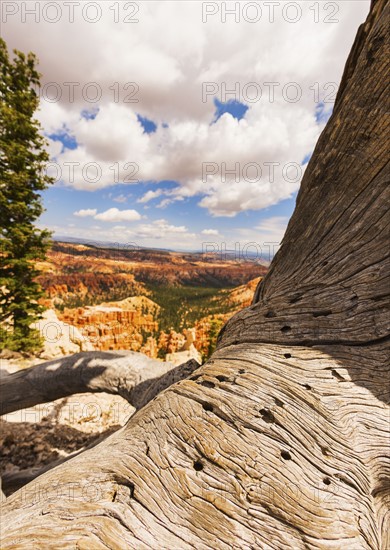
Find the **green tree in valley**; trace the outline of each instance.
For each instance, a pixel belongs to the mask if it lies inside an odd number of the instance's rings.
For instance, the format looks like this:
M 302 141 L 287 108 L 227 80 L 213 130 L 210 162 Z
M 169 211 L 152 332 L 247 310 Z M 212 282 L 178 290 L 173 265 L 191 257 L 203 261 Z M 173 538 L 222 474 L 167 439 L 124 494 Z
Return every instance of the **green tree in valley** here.
M 213 316 L 210 321 L 209 334 L 209 341 L 208 350 L 205 359 L 206 360 L 211 357 L 214 352 L 216 348 L 217 341 L 218 335 L 224 323 L 223 319 Z
M 0 349 L 5 348 L 22 351 L 35 351 L 42 345 L 39 332 L 30 328 L 31 323 L 39 317 L 44 308 L 37 302 L 43 293 L 36 279 L 39 272 L 36 266 L 37 260 L 44 259 L 49 243 L 50 232 L 38 229 L 34 224 L 43 211 L 40 192 L 46 188 L 54 180 L 45 174 L 45 166 L 49 159 L 40 125 L 34 116 L 39 104 L 39 97 L 35 90 L 39 88 L 40 76 L 36 69 L 37 59 L 31 52 L 27 56 L 15 49 L 13 60 L 8 53 L 6 43 L 0 38 L 0 262 Z

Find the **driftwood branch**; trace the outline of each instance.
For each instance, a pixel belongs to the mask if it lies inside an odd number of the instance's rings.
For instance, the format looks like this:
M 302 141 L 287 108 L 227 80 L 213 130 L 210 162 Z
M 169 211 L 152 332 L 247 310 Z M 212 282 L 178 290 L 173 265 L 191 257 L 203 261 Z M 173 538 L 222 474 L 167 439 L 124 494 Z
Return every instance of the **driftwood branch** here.
M 387 382 L 389 374 L 387 313 L 388 219 L 385 215 L 387 156 L 386 98 L 389 4 L 384 0 L 377 0 L 358 34 L 344 74 L 333 115 L 321 137 L 304 176 L 295 211 L 282 246 L 258 292 L 254 304 L 233 318 L 223 330 L 215 355 L 192 376 L 169 387 L 130 418 L 127 425 L 100 444 L 48 472 L 12 495 L 3 507 L 2 548 L 101 549 L 273 549 L 384 550 L 390 548 L 388 461 L 389 432 Z
M 51 361 L 6 375 L 0 376 L 0 414 L 5 414 L 79 393 L 98 392 L 120 395 L 135 407 L 140 408 L 153 398 L 161 391 L 173 383 L 184 379 L 200 366 L 195 360 L 191 360 L 186 363 L 176 367 L 171 364 L 149 358 L 141 353 L 123 351 L 109 352 L 92 351 L 94 352 L 83 352 Z

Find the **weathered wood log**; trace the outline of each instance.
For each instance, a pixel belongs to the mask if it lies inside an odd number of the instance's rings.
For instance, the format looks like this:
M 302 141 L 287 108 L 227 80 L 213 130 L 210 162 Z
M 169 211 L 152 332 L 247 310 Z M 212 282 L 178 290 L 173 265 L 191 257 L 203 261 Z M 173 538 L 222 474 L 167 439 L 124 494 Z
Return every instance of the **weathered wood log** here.
M 195 375 L 168 388 L 135 414 L 125 427 L 97 446 L 46 473 L 10 497 L 3 508 L 2 548 L 105 549 L 272 549 L 387 550 L 390 546 L 388 472 L 388 341 L 386 306 L 387 219 L 383 207 L 386 196 L 387 145 L 385 94 L 389 7 L 385 0 L 377 0 L 360 31 L 347 64 L 334 112 L 320 139 L 305 174 L 295 211 L 281 249 L 257 292 L 254 304 L 233 318 L 223 330 L 216 353 Z
M 340 363 L 335 372 L 335 358 L 325 351 L 295 346 L 292 357 L 285 358 L 287 347 L 272 345 L 226 347 L 217 352 L 212 363 L 200 369 L 194 380 L 180 382 L 136 414 L 126 427 L 102 444 L 44 475 L 8 499 L 5 509 L 10 511 L 8 522 L 14 541 L 23 549 L 35 538 L 43 548 L 192 548 L 196 543 L 202 548 L 269 548 L 381 548 L 378 517 L 387 510 L 375 507 L 386 487 L 380 475 L 385 457 L 377 449 L 385 449 L 387 422 L 384 409 L 368 388 L 357 386 L 353 379 L 369 380 L 374 388 L 383 381 L 384 369 L 372 375 L 369 365 L 362 365 L 360 354 L 350 354 L 348 349 L 337 349 Z
M 161 391 L 173 383 L 185 378 L 198 368 L 199 364 L 194 359 L 176 367 L 169 363 L 152 359 L 140 353 L 125 351 L 105 352 L 94 351 L 80 353 L 50 361 L 4 376 L 0 376 L 0 415 L 79 393 L 94 393 L 103 392 L 120 395 L 136 408 L 140 408 Z
M 124 351 L 108 352 L 92 352 L 80 353 L 50 361 L 8 375 L 0 374 L 0 413 L 5 414 L 79 393 L 97 393 L 104 392 L 121 396 L 137 409 L 143 406 L 170 385 L 187 377 L 201 366 L 193 359 L 175 368 L 171 363 L 154 360 L 140 353 Z M 18 472 L 6 473 L 1 478 L 3 489 L 7 495 L 27 484 L 49 470 L 69 460 L 70 456 L 55 461 L 41 468 L 33 468 Z M 82 450 L 71 454 L 76 457 Z M 95 442 L 86 448 L 96 446 Z

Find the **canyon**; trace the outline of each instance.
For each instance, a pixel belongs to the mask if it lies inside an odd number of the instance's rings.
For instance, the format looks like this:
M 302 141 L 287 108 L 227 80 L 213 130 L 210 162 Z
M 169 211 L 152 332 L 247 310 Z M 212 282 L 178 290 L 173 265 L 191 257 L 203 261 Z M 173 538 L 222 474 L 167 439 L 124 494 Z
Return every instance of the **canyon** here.
M 250 304 L 254 290 L 268 268 L 257 261 L 239 261 L 234 258 L 221 258 L 214 254 L 186 253 L 157 250 L 127 250 L 99 248 L 83 244 L 54 242 L 45 262 L 41 262 L 39 266 L 43 273 L 38 280 L 47 294 L 42 303 L 48 308 L 42 320 L 36 325 L 45 339 L 42 357 L 49 358 L 86 350 L 127 350 L 140 352 L 152 358 L 166 359 L 176 365 L 193 357 L 200 362 L 210 356 L 215 347 L 218 333 L 227 320 L 238 311 Z

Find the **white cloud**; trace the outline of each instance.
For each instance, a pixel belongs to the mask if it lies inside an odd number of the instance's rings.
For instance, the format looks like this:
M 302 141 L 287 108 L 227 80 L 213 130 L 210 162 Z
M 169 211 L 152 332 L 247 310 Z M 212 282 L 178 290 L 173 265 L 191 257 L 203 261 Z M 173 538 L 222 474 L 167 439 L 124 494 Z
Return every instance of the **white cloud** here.
M 116 242 L 124 244 L 129 243 L 141 247 L 156 247 L 170 248 L 176 250 L 194 249 L 198 245 L 201 249 L 201 243 L 196 242 L 197 235 L 188 231 L 187 227 L 174 225 L 165 220 L 157 220 L 151 223 L 142 223 L 129 226 L 119 225 L 115 225 L 106 227 L 92 226 L 83 229 L 82 237 L 92 242 Z M 80 229 L 76 227 L 70 228 L 66 226 L 48 225 L 47 228 L 54 232 L 57 236 L 80 237 Z
M 74 214 L 72 215 L 79 217 L 84 217 L 95 216 L 97 213 L 97 209 L 81 209 L 81 210 L 74 212 Z
M 275 253 L 276 253 L 282 241 L 288 222 L 288 218 L 281 216 L 273 216 L 275 217 L 266 218 L 260 221 L 258 225 L 252 228 L 234 228 L 234 234 L 235 240 L 239 242 L 241 250 L 247 247 L 252 249 L 256 248 L 261 254 L 263 260 L 270 261 Z
M 333 83 L 338 83 L 359 24 L 364 20 L 369 8 L 369 0 L 353 0 L 349 2 L 316 3 L 318 14 L 310 2 L 295 2 L 303 16 L 294 23 L 288 21 L 294 14 L 293 7 L 286 16 L 283 3 L 275 3 L 275 20 L 271 23 L 266 6 L 258 23 L 245 22 L 254 13 L 252 9 L 245 12 L 241 3 L 231 3 L 231 7 L 238 6 L 238 16 L 226 15 L 226 22 L 222 22 L 221 13 L 227 3 L 213 3 L 218 12 L 203 22 L 202 13 L 205 2 L 139 2 L 138 23 L 130 24 L 123 20 L 132 14 L 119 2 L 117 14 L 106 1 L 96 3 L 102 10 L 101 18 L 95 23 L 87 22 L 80 5 L 75 4 L 75 21 L 68 22 L 69 8 L 61 7 L 62 17 L 58 23 L 49 23 L 42 15 L 38 24 L 30 14 L 22 24 L 20 11 L 3 25 L 2 32 L 10 47 L 35 52 L 40 60 L 43 83 L 56 82 L 61 96 L 58 102 L 49 102 L 47 88 L 38 116 L 48 134 L 67 130 L 78 141 L 78 149 L 64 151 L 58 142 L 50 141 L 50 153 L 60 164 L 64 183 L 77 189 L 90 190 L 102 189 L 121 182 L 174 180 L 179 184 L 158 205 L 161 209 L 173 201 L 198 195 L 201 206 L 213 215 L 233 217 L 240 212 L 265 208 L 291 196 L 298 189 L 300 181 L 288 182 L 281 171 L 288 162 L 300 163 L 313 148 L 323 127 L 315 121 L 316 103 L 335 96 Z M 236 97 L 251 107 L 240 123 L 227 114 L 211 125 L 215 113 L 214 99 L 224 100 L 223 89 L 233 89 L 238 82 Z M 136 117 L 138 112 L 159 124 L 156 133 L 147 135 Z M 258 163 L 264 173 L 257 182 L 248 181 L 245 168 L 248 163 Z M 239 178 L 223 177 L 223 162 L 229 171 L 239 163 Z M 280 167 L 272 181 L 267 174 L 267 162 L 278 162 Z M 215 173 L 205 179 L 202 169 L 205 163 L 214 163 Z M 302 91 L 302 96 L 296 104 L 290 99 L 294 93 L 294 81 Z M 96 82 L 101 99 L 96 102 L 89 100 L 97 89 L 87 83 Z M 207 82 L 216 94 L 202 97 L 202 90 Z M 80 114 L 82 110 L 95 111 L 96 118 L 84 119 Z M 97 163 L 100 173 L 84 169 L 88 163 Z M 274 82 L 275 99 L 271 103 L 270 88 L 265 82 Z M 74 82 L 74 100 L 70 102 L 70 88 L 64 82 Z M 139 201 L 146 204 L 151 199 L 148 191 Z M 65 163 L 79 163 L 71 173 Z M 251 99 L 257 89 L 257 102 Z M 96 51 L 101 53 L 96 64 Z M 252 82 L 258 87 L 245 87 Z M 87 12 L 92 17 L 93 7 Z
M 175 199 L 167 198 L 165 199 L 163 199 L 157 206 L 156 204 L 156 208 L 160 208 L 163 209 L 165 208 L 174 202 L 175 202 Z M 176 197 L 176 200 L 178 200 L 178 197 Z
M 285 231 L 288 221 L 288 217 L 276 216 L 274 217 L 268 218 L 261 221 L 255 228 L 257 230 L 261 232 L 268 233 L 273 233 L 278 232 L 280 233 Z
M 112 199 L 114 202 L 121 203 L 126 203 L 128 197 L 122 194 L 118 195 L 120 196 L 115 197 Z
M 111 208 L 107 210 L 98 214 L 96 209 L 82 209 L 73 213 L 74 216 L 81 217 L 92 217 L 97 220 L 109 222 L 132 221 L 136 221 L 141 219 L 141 215 L 137 211 L 133 210 L 120 210 L 117 208 Z
M 98 214 L 94 216 L 94 219 L 107 222 L 133 221 L 141 219 L 141 215 L 137 211 L 133 210 L 120 210 L 116 208 L 111 208 L 103 212 Z
M 268 218 L 261 221 L 259 225 L 254 228 L 256 232 L 258 241 L 259 239 L 264 243 L 277 243 L 278 245 L 281 243 L 286 230 L 289 219 L 286 217 L 276 216 L 274 217 Z
M 156 191 L 150 190 L 145 193 L 141 198 L 136 201 L 139 203 L 146 203 L 156 198 L 161 196 L 163 194 L 163 190 L 161 189 L 157 189 Z
M 219 235 L 219 231 L 214 229 L 205 229 L 200 232 L 204 235 L 214 236 L 218 236 Z
M 164 219 L 158 219 L 153 222 L 153 225 L 158 227 L 158 229 L 164 232 L 175 233 L 179 233 L 181 234 L 189 232 L 185 226 L 175 226 L 170 224 Z

